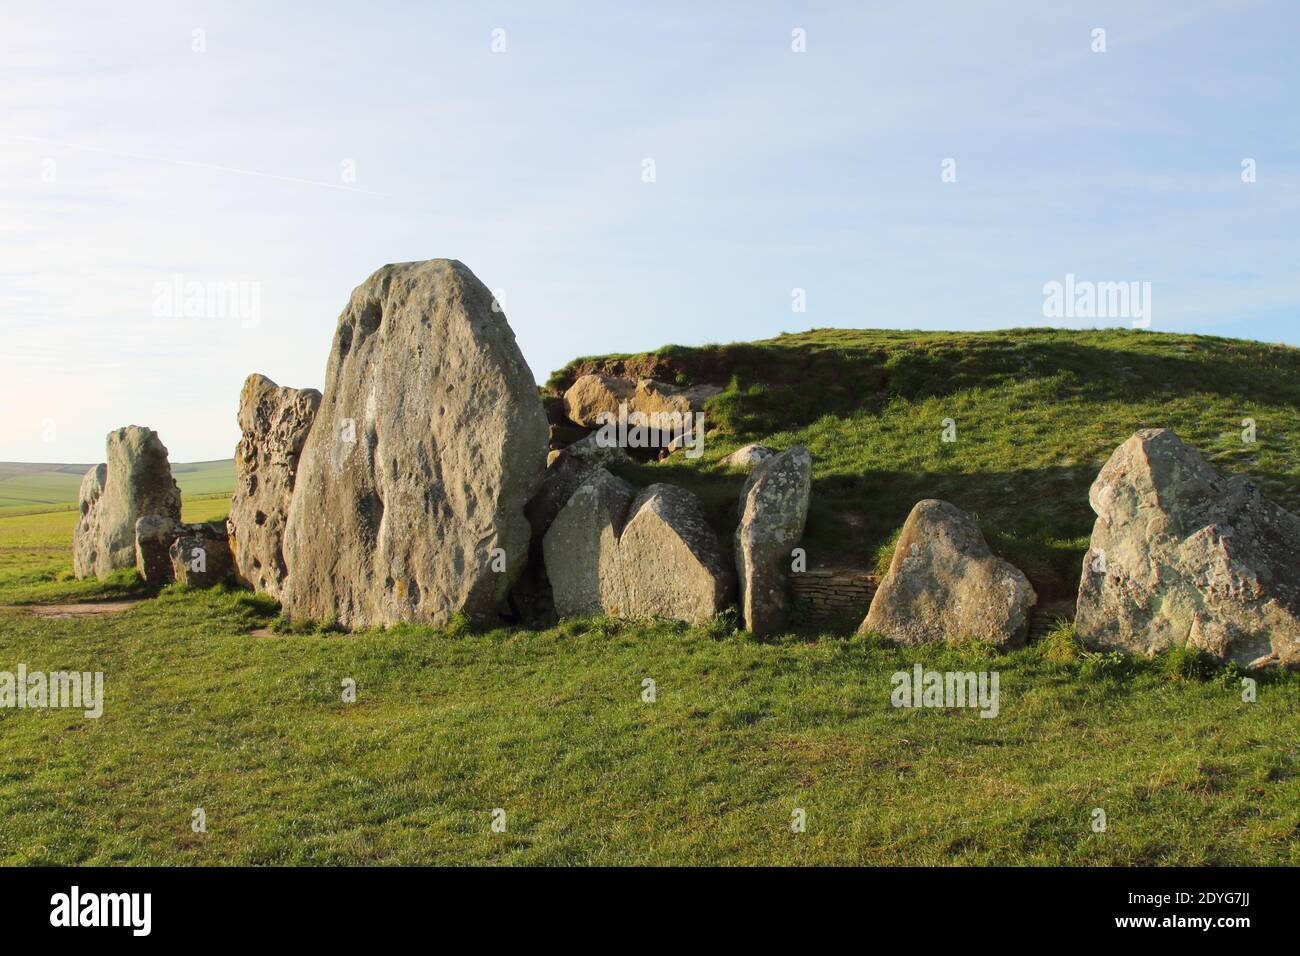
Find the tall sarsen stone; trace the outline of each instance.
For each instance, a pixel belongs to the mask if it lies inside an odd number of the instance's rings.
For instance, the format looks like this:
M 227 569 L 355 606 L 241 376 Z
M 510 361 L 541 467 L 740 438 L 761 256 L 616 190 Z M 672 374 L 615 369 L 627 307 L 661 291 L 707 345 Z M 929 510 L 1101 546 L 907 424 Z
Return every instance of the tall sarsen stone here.
M 409 621 L 443 624 L 460 611 L 479 623 L 490 623 L 527 557 L 530 529 L 523 510 L 541 479 L 546 460 L 547 424 L 536 383 L 492 294 L 464 264 L 450 259 L 383 266 L 355 290 L 337 326 L 319 410 L 301 456 L 285 529 L 284 550 L 289 575 L 281 600 L 289 616 L 337 622 L 353 627 Z

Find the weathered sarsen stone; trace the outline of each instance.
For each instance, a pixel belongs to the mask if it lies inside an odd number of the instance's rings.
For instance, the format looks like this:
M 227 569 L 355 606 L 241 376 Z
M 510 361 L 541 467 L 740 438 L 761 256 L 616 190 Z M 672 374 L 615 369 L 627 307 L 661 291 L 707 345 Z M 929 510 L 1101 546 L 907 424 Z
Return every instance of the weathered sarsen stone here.
M 726 466 L 744 469 L 753 467 L 763 460 L 772 456 L 776 452 L 759 443 L 752 443 L 744 446 L 722 459 L 720 463 Z
M 169 550 L 172 578 L 177 583 L 195 587 L 210 587 L 235 578 L 234 562 L 225 529 L 214 525 L 201 523 L 183 525 L 178 528 Z
M 107 464 L 101 463 L 89 469 L 83 478 L 79 490 L 79 521 L 74 531 L 73 546 L 73 574 L 79 579 L 95 575 L 97 559 L 99 511 L 98 505 L 107 477 Z
M 703 411 L 705 403 L 723 390 L 720 386 L 705 384 L 690 386 L 680 386 L 649 379 L 634 380 L 594 374 L 579 376 L 563 395 L 565 411 L 569 419 L 581 426 L 593 429 L 601 426 L 601 415 L 607 414 L 617 419 L 621 405 L 625 404 L 629 413 L 638 412 L 650 415 L 689 415 Z
M 596 465 L 602 466 L 630 461 L 630 457 L 624 449 L 616 444 L 602 445 L 600 433 L 593 433 L 563 449 L 565 454 L 574 458 Z
M 878 633 L 903 645 L 974 639 L 1003 649 L 1024 645 L 1031 610 L 1038 598 L 1025 575 L 1011 564 L 993 555 L 973 519 L 949 502 L 931 499 L 919 502 L 910 513 L 898 538 L 888 572 L 878 587 L 860 631 Z
M 107 461 L 101 479 L 98 467 L 83 479 L 81 499 L 82 517 L 74 534 L 74 570 L 81 578 L 92 573 L 102 579 L 116 569 L 133 567 L 136 562 L 135 530 L 137 519 L 148 514 L 180 521 L 180 491 L 171 474 L 167 451 L 153 430 L 138 426 L 128 426 L 109 433 L 107 440 Z M 84 538 L 91 532 L 94 538 L 93 545 Z M 101 486 L 97 497 L 94 490 L 97 484 Z
M 1080 584 L 1075 625 L 1077 636 L 1089 646 L 1151 654 L 1169 647 L 1187 645 L 1243 666 L 1300 665 L 1300 517 L 1267 500 L 1245 476 L 1221 477 L 1192 449 L 1167 428 L 1138 431 L 1112 454 L 1090 489 L 1090 502 L 1097 517 Z
M 477 622 L 491 622 L 526 559 L 530 532 L 523 510 L 541 479 L 546 457 L 547 425 L 536 383 L 491 292 L 459 261 L 435 260 L 384 266 L 356 289 L 338 323 L 318 414 L 302 452 L 283 540 L 288 572 L 281 602 L 289 616 L 338 622 L 349 627 L 412 621 L 442 624 L 461 611 Z
M 144 580 L 151 585 L 165 584 L 173 580 L 172 564 L 170 554 L 171 545 L 183 527 L 172 518 L 155 515 L 145 515 L 136 521 L 135 540 L 136 569 Z
M 639 491 L 601 468 L 596 468 L 569 498 L 546 532 L 543 543 L 546 567 L 554 595 L 556 612 L 562 616 L 602 613 L 626 617 L 662 617 L 696 623 L 706 620 L 724 609 L 734 598 L 735 576 L 697 498 L 684 488 L 658 483 Z
M 697 624 L 714 616 L 735 600 L 735 572 L 724 556 L 716 534 L 708 523 L 702 503 L 692 492 L 674 485 L 656 483 L 642 490 L 630 505 L 628 518 L 619 537 L 618 550 L 622 591 L 618 602 L 607 609 L 618 615 L 637 617 L 659 616 Z
M 636 382 L 635 391 L 631 405 L 633 410 L 651 414 L 674 414 L 687 415 L 703 411 L 706 402 L 723 391 L 721 386 L 702 384 L 686 387 L 666 384 L 652 379 L 641 379 Z
M 256 589 L 278 598 L 288 572 L 283 551 L 283 536 L 301 454 L 322 397 L 318 390 L 281 387 L 266 377 L 255 373 L 247 378 L 241 392 L 238 419 L 242 434 L 235 453 L 235 491 L 231 501 L 227 529 L 238 577 Z
M 598 427 L 601 413 L 618 416 L 620 403 L 630 403 L 635 392 L 635 381 L 594 374 L 587 374 L 576 379 L 563 396 L 565 413 L 571 421 L 587 428 Z
M 746 626 L 753 634 L 762 636 L 778 632 L 785 626 L 788 610 L 787 575 L 792 559 L 791 552 L 802 538 L 807 516 L 811 492 L 812 464 L 810 453 L 802 446 L 794 446 L 787 451 L 760 460 L 745 483 L 740 498 L 740 519 L 734 537 L 735 556 L 741 612 Z
M 618 541 L 628 510 L 635 495 L 633 486 L 600 467 L 583 474 L 583 481 L 570 495 L 550 524 L 543 538 L 544 561 L 552 589 L 555 611 L 560 617 L 592 615 L 622 603 L 624 593 Z
M 539 544 L 554 520 L 581 485 L 599 468 L 599 464 L 575 454 L 567 449 L 559 452 L 546 468 L 541 482 L 533 497 L 526 506 L 525 513 L 530 523 L 533 542 Z
M 509 603 L 515 620 L 539 628 L 551 627 L 557 620 L 551 586 L 545 571 L 543 538 L 555 518 L 573 494 L 597 466 L 565 450 L 548 453 L 548 461 L 541 484 L 524 509 L 531 531 L 527 566 L 514 584 L 509 596 Z

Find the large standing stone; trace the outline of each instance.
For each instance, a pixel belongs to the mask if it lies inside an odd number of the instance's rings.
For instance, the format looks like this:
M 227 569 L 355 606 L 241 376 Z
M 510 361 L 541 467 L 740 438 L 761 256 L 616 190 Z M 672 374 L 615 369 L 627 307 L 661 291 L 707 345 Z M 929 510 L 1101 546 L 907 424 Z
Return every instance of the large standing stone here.
M 795 446 L 787 451 L 761 460 L 747 480 L 740 497 L 740 520 L 734 536 L 735 555 L 741 610 L 746 627 L 754 634 L 761 636 L 778 632 L 785 626 L 788 609 L 787 576 L 792 550 L 802 538 L 807 516 L 811 491 L 812 463 L 810 453 L 802 446 Z
M 541 479 L 546 457 L 547 425 L 536 383 L 491 292 L 459 261 L 433 260 L 384 266 L 357 288 L 338 323 L 317 418 L 302 452 L 283 541 L 288 574 L 281 601 L 290 617 L 337 621 L 347 627 L 414 621 L 443 625 L 460 611 L 479 623 L 491 622 L 526 559 L 530 529 L 523 510 Z
M 543 544 L 547 572 L 554 592 L 556 612 L 562 616 L 604 612 L 613 616 L 670 618 L 695 623 L 706 620 L 725 608 L 734 597 L 735 579 L 697 497 L 685 489 L 665 484 L 653 484 L 635 495 L 632 486 L 598 468 L 572 495 L 546 533 Z
M 138 426 L 128 426 L 109 433 L 107 441 L 107 459 L 100 492 L 92 507 L 89 503 L 94 496 L 94 484 L 101 479 L 89 475 L 83 480 L 82 495 L 83 518 L 74 535 L 74 569 L 80 577 L 93 573 L 102 580 L 115 569 L 132 567 L 136 564 L 135 530 L 137 519 L 148 514 L 180 521 L 181 501 L 180 491 L 171 474 L 166 449 L 153 430 Z M 91 547 L 82 537 L 93 526 L 95 543 Z M 93 552 L 93 562 L 88 567 L 85 560 Z
M 879 585 L 860 631 L 877 633 L 906 645 L 972 638 L 1004 649 L 1023 645 L 1028 630 L 1029 614 L 1038 597 L 1022 571 L 992 554 L 973 519 L 948 502 L 932 499 L 919 502 L 912 510 L 897 541 L 888 572 Z
M 74 531 L 73 546 L 73 574 L 79 579 L 91 576 L 96 573 L 99 516 L 98 505 L 107 477 L 107 464 L 101 463 L 88 470 L 79 488 L 79 521 Z
M 236 483 L 226 524 L 238 576 L 256 589 L 278 598 L 288 572 L 283 551 L 283 536 L 301 454 L 322 397 L 318 390 L 281 387 L 261 374 L 249 375 L 241 392 L 238 419 L 243 434 L 235 452 Z
M 618 604 L 622 600 L 623 588 L 618 542 L 623 523 L 635 494 L 634 487 L 599 467 L 588 473 L 552 521 L 543 538 L 543 553 L 556 613 L 562 617 L 591 615 Z
M 1078 592 L 1076 634 L 1089 646 L 1149 654 L 1184 643 L 1224 660 L 1247 666 L 1300 665 L 1300 518 L 1270 501 L 1244 476 L 1222 477 L 1169 429 L 1142 429 L 1115 450 L 1091 487 L 1089 499 L 1097 517 Z

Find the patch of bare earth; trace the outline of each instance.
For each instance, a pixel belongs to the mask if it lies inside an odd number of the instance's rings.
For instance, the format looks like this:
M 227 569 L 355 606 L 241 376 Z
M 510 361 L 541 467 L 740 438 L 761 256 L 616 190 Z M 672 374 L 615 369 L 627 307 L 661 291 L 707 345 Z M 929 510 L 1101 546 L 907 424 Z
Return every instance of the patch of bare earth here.
M 123 612 L 140 603 L 144 599 L 132 598 L 101 602 L 92 602 L 68 604 L 24 605 L 0 605 L 0 610 L 26 612 L 38 617 L 61 619 L 110 615 Z

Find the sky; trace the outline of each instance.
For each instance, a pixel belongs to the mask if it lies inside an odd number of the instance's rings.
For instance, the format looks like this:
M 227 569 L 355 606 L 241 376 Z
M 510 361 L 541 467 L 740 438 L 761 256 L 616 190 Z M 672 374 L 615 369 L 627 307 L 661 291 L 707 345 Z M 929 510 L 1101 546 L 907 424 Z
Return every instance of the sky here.
M 904 3 L 255 3 L 3 4 L 0 25 L 0 461 L 102 461 L 106 432 L 129 423 L 156 428 L 176 463 L 232 456 L 240 385 L 254 371 L 287 385 L 321 387 L 334 327 L 352 289 L 385 262 L 460 258 L 497 294 L 537 381 L 575 356 L 762 338 L 809 328 L 991 329 L 1030 326 L 1131 326 L 1128 317 L 1045 318 L 1045 284 L 1066 280 L 1150 283 L 1150 327 L 1300 344 L 1300 5 L 1290 2 Z

